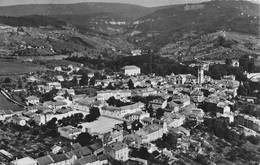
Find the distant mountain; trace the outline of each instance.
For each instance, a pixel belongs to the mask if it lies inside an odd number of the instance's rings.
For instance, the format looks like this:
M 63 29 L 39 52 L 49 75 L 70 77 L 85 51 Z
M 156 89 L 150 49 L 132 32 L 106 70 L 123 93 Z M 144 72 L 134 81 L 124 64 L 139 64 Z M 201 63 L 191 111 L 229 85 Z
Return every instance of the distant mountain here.
M 134 41 L 144 41 L 144 43 L 151 42 L 152 38 L 150 37 L 146 37 L 146 34 L 152 33 L 154 44 L 160 46 L 181 38 L 186 35 L 192 34 L 192 33 L 198 36 L 215 32 L 219 30 L 222 30 L 238 32 L 256 35 L 259 36 L 260 30 L 260 20 L 259 16 L 260 12 L 260 5 L 253 3 L 245 1 L 219 1 L 215 1 L 205 2 L 198 4 L 177 5 L 171 7 L 158 10 L 152 13 L 138 19 L 134 22 L 131 28 L 129 28 L 129 33 L 133 36 L 132 39 Z M 136 37 L 132 35 L 137 33 Z
M 17 16 L 38 15 L 88 15 L 100 13 L 109 13 L 132 19 L 136 19 L 140 17 L 150 13 L 156 10 L 156 8 L 148 8 L 136 5 L 123 4 L 115 3 L 94 3 L 90 2 L 90 3 L 65 4 L 57 4 L 35 5 L 26 5 L 8 6 L 0 7 L 0 15 L 3 16 Z

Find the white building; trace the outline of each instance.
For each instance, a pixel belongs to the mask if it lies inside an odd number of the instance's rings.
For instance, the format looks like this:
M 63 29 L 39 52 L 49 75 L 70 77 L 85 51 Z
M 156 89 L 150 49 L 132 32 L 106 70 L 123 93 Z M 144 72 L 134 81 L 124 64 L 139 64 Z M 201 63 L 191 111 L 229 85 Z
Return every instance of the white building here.
M 105 151 L 105 153 L 110 155 L 112 157 L 117 160 L 124 161 L 128 160 L 129 158 L 129 150 L 127 145 L 123 143 L 119 142 L 115 142 L 110 144 L 109 145 L 104 147 Z
M 102 113 L 101 111 L 102 116 L 107 116 L 109 117 L 122 119 L 125 115 L 130 114 L 132 114 L 136 112 L 141 111 L 144 109 L 145 106 L 146 105 L 140 102 L 138 102 L 138 103 L 130 105 L 119 107 L 110 106 L 106 106 L 102 107 Z
M 124 74 L 129 76 L 133 75 L 137 75 L 141 74 L 141 69 L 139 67 L 132 65 L 130 66 L 126 66 L 122 68 L 124 70 Z
M 50 88 L 61 89 L 62 88 L 61 83 L 57 82 L 49 82 L 48 84 L 47 82 L 47 86 L 52 87 Z

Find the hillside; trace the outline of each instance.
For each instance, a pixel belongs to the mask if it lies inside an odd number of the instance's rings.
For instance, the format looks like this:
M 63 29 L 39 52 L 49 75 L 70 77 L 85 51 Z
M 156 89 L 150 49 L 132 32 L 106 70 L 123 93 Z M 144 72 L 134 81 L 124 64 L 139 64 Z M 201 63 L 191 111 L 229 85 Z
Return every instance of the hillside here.
M 90 2 L 88 3 L 66 4 L 57 4 L 35 5 L 26 5 L 8 6 L 0 7 L 0 15 L 5 16 L 16 16 L 37 15 L 87 15 L 99 13 L 109 13 L 132 19 L 136 19 L 140 17 L 150 13 L 156 10 L 156 8 L 148 8 L 136 5 L 123 4 L 115 3 L 94 3 Z
M 170 52 L 185 54 L 193 54 L 197 51 L 190 52 L 188 45 L 192 44 L 194 50 L 201 46 L 200 42 L 207 44 L 207 42 L 203 42 L 201 38 L 216 32 L 218 31 L 235 32 L 244 35 L 254 36 L 259 40 L 260 26 L 260 20 L 259 16 L 260 12 L 259 4 L 243 1 L 211 1 L 198 4 L 179 5 L 161 9 L 138 19 L 134 22 L 132 26 L 128 28 L 128 40 L 133 43 L 145 47 L 153 47 L 156 49 L 161 49 L 162 54 L 171 56 L 171 53 L 162 49 L 172 44 L 181 43 L 185 43 L 182 45 L 177 44 L 182 50 L 172 49 Z M 232 49 L 238 49 L 234 44 L 242 40 L 236 40 L 232 44 Z M 213 47 L 207 51 L 211 51 L 217 47 Z M 254 54 L 257 51 L 253 51 Z
M 85 27 L 78 27 L 63 21 L 60 21 L 53 18 L 42 16 L 32 16 L 12 17 L 8 17 L 2 16 L 0 19 L 0 56 L 34 56 L 57 55 L 69 55 L 74 54 L 87 55 L 93 57 L 95 57 L 113 50 L 115 57 L 118 53 L 118 55 L 123 55 L 128 52 L 134 47 L 129 43 L 119 37 L 115 36 L 112 37 L 102 33 L 94 31 Z

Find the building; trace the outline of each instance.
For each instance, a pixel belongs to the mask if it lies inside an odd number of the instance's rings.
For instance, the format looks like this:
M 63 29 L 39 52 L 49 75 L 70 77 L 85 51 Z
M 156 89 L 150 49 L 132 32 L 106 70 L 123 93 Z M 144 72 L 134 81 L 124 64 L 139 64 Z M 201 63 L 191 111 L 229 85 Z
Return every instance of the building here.
M 197 81 L 197 77 L 190 74 L 180 74 L 176 76 L 176 83 L 179 84 L 192 83 L 196 83 Z
M 232 60 L 231 65 L 234 67 L 239 67 L 239 61 L 237 60 Z
M 12 110 L 0 110 L 0 121 L 3 121 L 7 118 L 12 117 L 14 113 L 13 112 Z
M 48 156 L 44 156 L 36 159 L 38 165 L 48 165 L 54 163 L 54 162 L 50 155 L 46 155 Z
M 113 143 L 112 143 L 104 147 L 105 153 L 109 155 L 115 159 L 118 160 L 123 161 L 127 161 L 129 158 L 129 150 L 127 145 L 121 142 L 115 142 Z
M 47 83 L 47 86 L 51 88 L 60 89 L 62 88 L 61 83 L 57 82 L 51 82 Z
M 242 114 L 238 114 L 240 115 L 235 116 L 234 121 L 235 119 L 235 123 L 236 123 L 243 126 L 258 132 L 260 131 L 260 120 L 255 118 L 255 117 L 250 116 Z
M 137 50 L 132 50 L 131 52 L 132 56 L 138 56 L 142 54 L 142 50 L 141 50 L 135 49 Z
M 66 154 L 61 154 L 57 155 L 50 155 L 51 159 L 52 157 L 53 163 L 50 165 L 72 165 L 75 161 L 77 159 L 76 155 L 70 156 Z
M 120 107 L 109 106 L 105 106 L 101 108 L 102 110 L 101 114 L 103 115 L 101 116 L 106 116 L 116 118 L 122 119 L 125 115 L 130 114 L 132 114 L 143 110 L 145 106 L 146 105 L 140 102 L 130 105 L 128 105 Z
M 78 159 L 76 162 L 80 165 L 102 165 L 100 161 L 96 155 L 93 154 L 88 156 Z
M 82 131 L 81 129 L 76 128 L 69 125 L 69 126 L 62 127 L 58 128 L 58 132 L 60 133 L 60 136 L 64 137 L 71 140 L 75 140 L 77 137 Z
M 12 119 L 12 121 L 13 123 L 21 126 L 25 126 L 26 124 L 26 120 L 21 118 L 21 117 L 14 116 Z
M 130 76 L 134 75 L 138 75 L 141 74 L 141 69 L 139 67 L 132 65 L 130 66 L 126 66 L 122 68 L 124 72 L 124 74 Z
M 156 140 L 162 137 L 164 133 L 168 132 L 167 131 L 167 127 L 165 121 L 163 125 L 155 124 L 148 125 L 141 129 L 137 131 L 136 130 L 136 134 L 140 136 L 142 139 L 142 143 L 145 143 Z
M 37 161 L 30 157 L 23 157 L 25 158 L 18 159 L 10 162 L 11 165 L 37 165 Z
M 162 108 L 163 109 L 167 107 L 167 99 L 161 98 L 156 98 L 158 99 L 154 99 L 154 100 L 149 102 L 149 106 L 153 108 L 155 110 L 159 109 L 157 108 Z
M 39 100 L 40 100 L 38 97 L 34 96 L 28 96 L 30 97 L 26 97 L 25 100 L 27 105 L 38 105 L 39 104 Z

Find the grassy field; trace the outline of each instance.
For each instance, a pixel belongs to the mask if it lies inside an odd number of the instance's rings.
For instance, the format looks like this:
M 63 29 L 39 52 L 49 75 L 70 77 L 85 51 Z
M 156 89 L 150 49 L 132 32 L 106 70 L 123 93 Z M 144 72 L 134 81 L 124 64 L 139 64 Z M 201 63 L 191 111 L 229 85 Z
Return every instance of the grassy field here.
M 23 109 L 23 108 L 7 100 L 2 94 L 1 92 L 0 95 L 0 110 L 11 110 L 15 112 L 18 111 L 22 111 Z
M 18 74 L 34 72 L 43 70 L 40 66 L 32 63 L 24 62 L 19 60 L 13 59 L 0 59 L 0 75 L 9 74 Z

